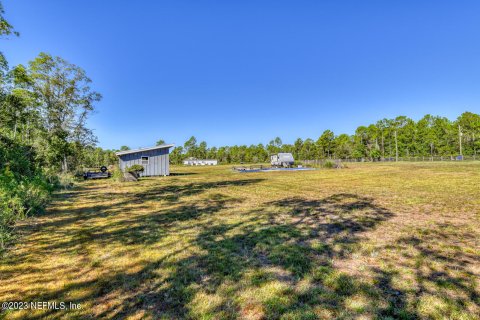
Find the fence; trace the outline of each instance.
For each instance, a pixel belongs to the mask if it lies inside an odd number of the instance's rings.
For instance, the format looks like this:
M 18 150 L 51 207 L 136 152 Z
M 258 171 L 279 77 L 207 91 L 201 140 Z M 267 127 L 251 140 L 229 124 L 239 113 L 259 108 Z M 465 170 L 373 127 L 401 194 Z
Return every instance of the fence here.
M 476 155 L 470 156 L 455 156 L 445 156 L 423 157 L 399 157 L 397 161 L 408 162 L 419 162 L 448 161 L 476 161 L 480 160 L 480 156 Z M 324 159 L 304 160 L 300 160 L 303 164 L 308 165 L 323 165 L 326 161 L 343 162 L 394 162 L 396 161 L 395 157 L 391 157 L 387 158 L 359 158 L 337 159 Z

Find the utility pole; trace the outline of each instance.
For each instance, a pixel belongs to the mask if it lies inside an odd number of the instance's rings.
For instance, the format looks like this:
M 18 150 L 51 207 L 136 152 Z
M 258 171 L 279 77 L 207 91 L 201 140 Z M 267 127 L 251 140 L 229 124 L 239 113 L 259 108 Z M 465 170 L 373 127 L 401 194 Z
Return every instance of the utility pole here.
M 394 133 L 395 139 L 395 147 L 396 151 L 395 149 L 396 153 L 396 162 L 398 162 L 398 146 L 397 135 L 397 131 L 396 129 Z
M 461 126 L 459 125 L 458 124 L 459 136 L 459 146 L 460 156 L 463 156 L 462 149 L 462 135 L 463 135 L 461 130 Z

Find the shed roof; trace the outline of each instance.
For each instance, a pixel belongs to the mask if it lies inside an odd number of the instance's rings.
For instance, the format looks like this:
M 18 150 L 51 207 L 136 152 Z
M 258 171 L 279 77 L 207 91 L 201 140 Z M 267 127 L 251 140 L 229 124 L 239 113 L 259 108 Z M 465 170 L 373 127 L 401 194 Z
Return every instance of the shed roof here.
M 161 145 L 160 145 L 152 147 L 142 148 L 129 150 L 121 151 L 115 153 L 117 156 L 134 153 L 146 151 L 156 150 L 159 149 L 170 148 L 174 146 L 174 144 L 163 144 Z

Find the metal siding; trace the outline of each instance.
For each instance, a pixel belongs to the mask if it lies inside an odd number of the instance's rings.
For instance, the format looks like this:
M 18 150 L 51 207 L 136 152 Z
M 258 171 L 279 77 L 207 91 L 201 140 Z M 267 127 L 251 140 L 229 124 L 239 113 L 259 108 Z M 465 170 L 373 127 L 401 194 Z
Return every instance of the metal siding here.
M 164 174 L 169 175 L 169 165 L 168 161 L 169 163 L 168 157 L 169 159 L 169 154 L 168 150 L 165 150 L 164 153 L 163 158 L 164 166 L 163 168 Z
M 155 167 L 155 162 L 156 158 L 154 153 L 152 152 L 154 151 L 150 151 L 148 152 L 149 156 L 149 171 L 150 169 L 149 175 L 155 175 L 156 172 Z
M 160 161 L 161 166 L 161 170 L 163 175 L 167 174 L 166 173 L 165 160 L 165 152 L 162 152 L 161 157 L 161 163 Z
M 150 167 L 151 172 L 150 175 L 158 175 L 156 163 L 158 159 L 158 151 L 156 150 L 152 150 L 150 153 L 151 157 L 150 155 L 149 161 Z M 150 164 L 150 160 L 151 158 L 151 162 Z
M 165 154 L 166 164 L 166 174 L 169 175 L 170 175 L 169 166 L 169 150 L 166 150 Z
M 162 164 L 162 149 L 161 149 L 158 156 L 157 155 L 156 162 L 156 173 L 159 175 L 161 175 L 163 172 L 161 164 Z
M 167 150 L 165 154 L 165 169 L 166 175 L 169 175 L 170 171 L 169 173 L 169 153 L 168 151 L 170 150 Z
M 161 155 L 158 162 L 159 172 L 160 172 L 159 174 L 165 175 L 164 161 L 165 153 L 166 151 L 168 154 L 168 150 L 164 150 L 166 149 L 162 150 Z
M 162 168 L 163 174 L 169 175 L 168 170 L 165 170 L 165 158 L 167 154 L 168 156 L 169 150 L 169 149 L 165 150 L 164 150 L 162 158 L 163 162 L 162 163 Z
M 165 150 L 163 160 L 164 158 L 164 171 L 166 175 L 169 175 L 169 154 L 168 150 Z
M 159 175 L 165 174 L 164 173 L 163 166 L 162 166 L 164 150 L 165 149 L 161 149 L 159 153 L 159 155 L 157 159 L 157 171 Z
M 141 153 L 141 156 L 145 156 L 149 157 L 149 160 L 147 165 L 144 165 L 145 170 L 144 170 L 143 174 L 146 176 L 150 176 L 151 175 L 151 171 L 150 154 L 148 151 Z M 141 165 L 143 165 L 141 159 L 141 157 L 139 160 Z
M 159 160 L 159 170 L 163 175 L 168 174 L 165 171 L 165 153 L 168 153 L 168 150 L 164 150 L 166 149 L 162 150 L 161 158 Z

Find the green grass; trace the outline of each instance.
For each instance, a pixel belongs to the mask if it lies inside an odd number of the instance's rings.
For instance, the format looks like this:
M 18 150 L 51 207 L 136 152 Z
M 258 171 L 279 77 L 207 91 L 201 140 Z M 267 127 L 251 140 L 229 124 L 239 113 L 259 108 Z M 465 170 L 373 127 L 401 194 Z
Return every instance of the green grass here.
M 136 183 L 117 183 L 110 181 L 88 181 L 71 190 L 59 193 L 45 214 L 18 224 L 19 238 L 0 263 L 0 301 L 70 301 L 81 304 L 80 310 L 7 311 L 0 316 L 10 319 L 67 318 L 198 319 L 480 319 L 480 163 L 401 163 L 396 164 L 348 164 L 348 168 L 298 172 L 234 173 L 227 166 L 209 167 L 172 167 L 175 176 L 143 179 Z

